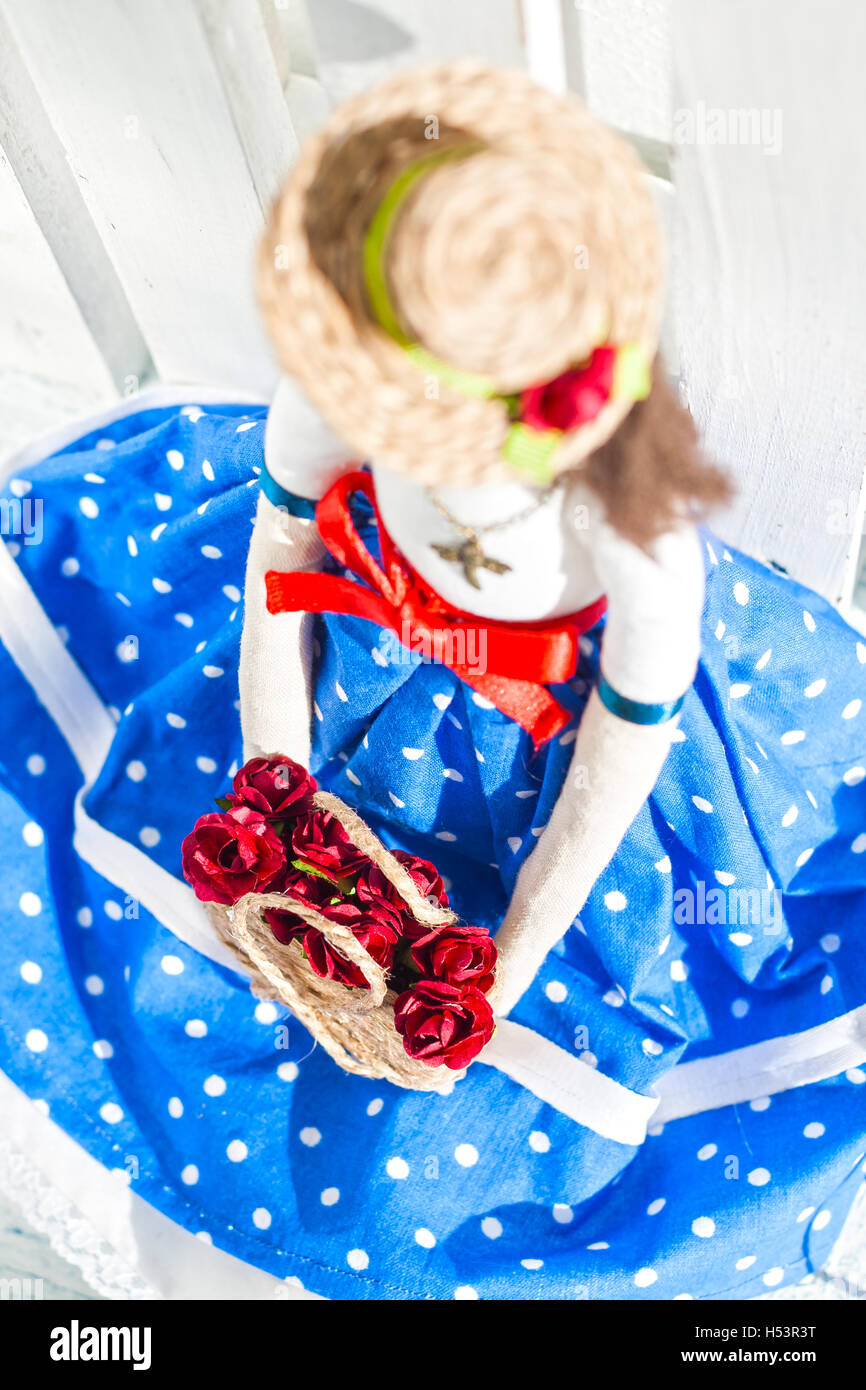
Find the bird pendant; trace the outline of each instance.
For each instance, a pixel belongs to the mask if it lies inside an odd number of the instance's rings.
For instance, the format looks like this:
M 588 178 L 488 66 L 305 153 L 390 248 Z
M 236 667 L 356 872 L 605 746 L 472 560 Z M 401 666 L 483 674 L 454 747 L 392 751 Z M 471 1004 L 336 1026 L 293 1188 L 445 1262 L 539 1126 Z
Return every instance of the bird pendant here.
M 467 582 L 474 588 L 479 589 L 478 570 L 483 569 L 495 574 L 503 574 L 511 571 L 512 567 L 508 564 L 492 558 L 484 554 L 480 541 L 477 537 L 472 537 L 452 545 L 436 544 L 431 547 L 447 562 L 461 565 Z

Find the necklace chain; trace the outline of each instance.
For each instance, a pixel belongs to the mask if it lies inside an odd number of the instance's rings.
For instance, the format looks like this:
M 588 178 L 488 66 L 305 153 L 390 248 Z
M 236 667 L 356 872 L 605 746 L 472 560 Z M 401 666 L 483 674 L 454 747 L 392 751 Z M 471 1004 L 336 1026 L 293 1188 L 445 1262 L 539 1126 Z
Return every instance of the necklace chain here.
M 511 527 L 527 519 L 543 506 L 562 485 L 563 479 L 557 479 L 534 501 L 511 516 L 497 521 L 480 525 L 470 525 L 459 520 L 449 509 L 433 489 L 428 489 L 428 496 L 439 513 L 458 533 L 468 539 L 472 539 Z

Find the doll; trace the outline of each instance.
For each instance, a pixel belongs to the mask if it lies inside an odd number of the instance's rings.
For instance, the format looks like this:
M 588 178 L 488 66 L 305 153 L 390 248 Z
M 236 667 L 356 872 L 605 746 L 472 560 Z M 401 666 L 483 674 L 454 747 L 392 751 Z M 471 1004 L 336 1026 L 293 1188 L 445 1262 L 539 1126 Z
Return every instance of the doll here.
M 141 1157 L 137 1188 L 149 1202 L 249 1262 L 334 1297 L 700 1297 L 760 1294 L 822 1265 L 861 1178 L 866 970 L 858 941 L 866 897 L 866 753 L 861 706 L 866 647 L 825 601 L 706 531 L 703 517 L 729 493 L 724 476 L 705 460 L 657 355 L 663 259 L 651 202 L 634 155 L 573 101 L 537 90 L 524 76 L 462 64 L 401 75 L 339 109 L 303 153 L 276 205 L 259 257 L 259 293 L 284 375 L 270 409 L 205 400 L 143 406 L 43 451 L 25 479 L 46 495 L 44 546 L 17 554 L 20 583 L 68 638 L 46 681 L 47 635 L 34 662 L 8 619 L 20 671 L 10 683 L 6 715 L 28 730 L 7 771 L 7 786 L 46 832 L 66 876 L 6 941 L 71 1001 L 47 1022 L 16 998 L 4 1067 L 109 1166 L 106 1124 Z M 275 1003 L 256 1004 L 181 877 L 178 847 L 194 818 L 248 759 L 275 755 L 305 766 L 391 850 L 432 864 L 456 914 L 497 934 L 496 1034 L 454 1086 L 433 1097 L 344 1072 Z M 58 752 L 51 787 L 33 769 L 53 734 L 46 709 L 75 751 L 80 726 L 101 730 L 82 775 Z M 83 1083 L 106 1092 L 93 1117 L 70 1108 L 63 1097 Z M 85 1063 L 70 1041 L 91 1031 L 100 1047 Z M 75 661 L 67 702 L 55 694 Z

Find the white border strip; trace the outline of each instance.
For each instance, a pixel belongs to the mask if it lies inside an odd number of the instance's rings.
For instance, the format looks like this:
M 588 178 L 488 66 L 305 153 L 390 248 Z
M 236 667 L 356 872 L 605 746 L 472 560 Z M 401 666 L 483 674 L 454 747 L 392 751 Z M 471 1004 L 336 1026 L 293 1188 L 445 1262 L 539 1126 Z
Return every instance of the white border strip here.
M 505 1019 L 482 1058 L 569 1117 L 605 1136 L 626 1144 L 641 1144 L 650 1118 L 662 1122 L 748 1100 L 828 1078 L 866 1061 L 866 1005 L 827 1023 L 710 1058 L 678 1065 L 660 1081 L 656 1096 L 647 1097 L 627 1089 L 534 1032 Z M 238 961 L 217 938 L 191 889 L 158 866 L 141 851 L 92 820 L 82 803 L 110 748 L 115 726 L 98 696 L 64 646 L 5 546 L 0 545 L 0 635 L 21 671 L 55 721 L 82 769 L 86 783 L 77 797 L 75 845 L 82 858 L 117 887 L 144 905 L 164 926 L 193 949 L 243 975 Z M 157 403 L 194 403 L 212 396 L 210 392 L 167 389 L 143 394 L 100 415 L 72 424 L 13 456 L 13 471 L 75 440 L 82 432 Z

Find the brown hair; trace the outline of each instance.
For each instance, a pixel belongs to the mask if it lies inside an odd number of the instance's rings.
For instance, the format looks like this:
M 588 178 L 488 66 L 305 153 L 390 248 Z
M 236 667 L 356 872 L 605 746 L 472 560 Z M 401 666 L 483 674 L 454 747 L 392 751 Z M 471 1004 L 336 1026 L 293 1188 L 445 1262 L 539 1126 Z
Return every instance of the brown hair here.
M 729 501 L 734 491 L 726 475 L 703 458 L 693 420 L 669 386 L 659 357 L 652 368 L 652 388 L 647 398 L 636 403 L 614 434 L 584 462 L 578 472 L 603 503 L 609 523 L 620 533 L 642 547 L 647 547 L 655 538 L 684 519 L 700 520 L 708 511 Z

